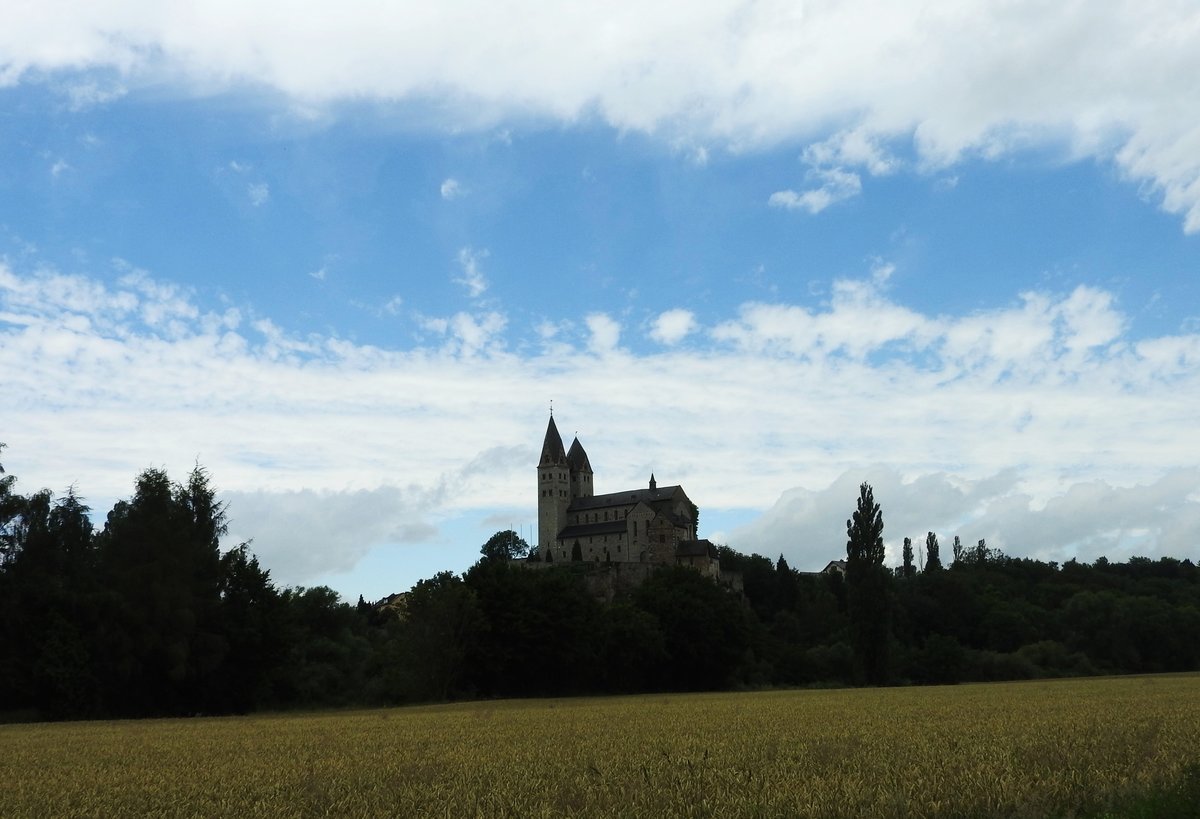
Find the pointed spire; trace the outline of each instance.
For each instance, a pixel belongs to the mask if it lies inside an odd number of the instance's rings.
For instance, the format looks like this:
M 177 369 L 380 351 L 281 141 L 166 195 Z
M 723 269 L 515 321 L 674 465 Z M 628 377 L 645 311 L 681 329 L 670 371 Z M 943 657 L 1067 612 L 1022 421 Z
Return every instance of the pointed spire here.
M 657 486 L 655 477 L 652 472 L 649 483 L 649 490 L 656 490 Z
M 552 415 L 550 416 L 538 467 L 557 465 L 563 465 L 567 463 L 567 458 L 560 435 L 558 431 Z
M 567 454 L 567 458 L 572 470 L 589 474 L 593 472 L 587 455 L 582 445 L 576 436 Z

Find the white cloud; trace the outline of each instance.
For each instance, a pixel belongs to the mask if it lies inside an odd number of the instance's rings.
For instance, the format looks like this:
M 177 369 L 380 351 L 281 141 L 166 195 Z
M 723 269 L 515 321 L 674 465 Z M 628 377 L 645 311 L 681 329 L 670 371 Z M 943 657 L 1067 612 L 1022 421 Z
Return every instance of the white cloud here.
M 454 281 L 464 287 L 470 298 L 478 298 L 488 289 L 488 282 L 481 268 L 481 261 L 489 256 L 489 252 L 485 249 L 477 251 L 469 247 L 465 247 L 460 249 L 457 255 L 457 260 L 462 272 L 461 276 L 455 278 Z
M 26 491 L 75 483 L 101 514 L 148 464 L 184 473 L 198 458 L 238 503 L 236 532 L 288 567 L 287 582 L 305 582 L 304 571 L 330 571 L 355 561 L 364 547 L 472 510 L 531 509 L 529 477 L 551 397 L 561 422 L 579 430 L 597 472 L 597 491 L 641 484 L 652 470 L 662 482 L 681 483 L 703 509 L 778 509 L 730 537 L 734 546 L 819 563 L 843 549 L 842 527 L 860 480 L 871 480 L 884 507 L 889 540 L 930 530 L 988 541 L 1014 554 L 1193 554 L 1196 520 L 1200 335 L 1189 333 L 1132 340 L 1128 320 L 1111 294 L 1095 288 L 1024 293 L 1012 304 L 965 315 L 925 315 L 890 299 L 873 280 L 836 281 L 827 305 L 749 304 L 683 349 L 645 354 L 619 347 L 621 323 L 601 312 L 572 323 L 568 317 L 513 329 L 503 314 L 484 311 L 423 319 L 426 341 L 406 350 L 375 347 L 324 335 L 298 335 L 247 308 L 204 308 L 196 295 L 118 261 L 116 282 L 0 266 L 0 381 L 4 386 L 5 465 Z M 319 555 L 322 508 L 333 522 L 377 511 L 327 542 L 335 554 Z
M 781 207 L 791 210 L 801 209 L 815 215 L 831 205 L 858 195 L 861 191 L 861 181 L 859 175 L 839 168 L 810 171 L 810 177 L 820 183 L 818 187 L 809 189 L 799 193 L 791 189 L 774 192 L 768 199 L 768 205 L 775 207 Z
M 884 287 L 896 270 L 895 265 L 877 257 L 872 259 L 871 270 L 872 281 L 876 287 Z
M 230 524 L 228 543 L 252 541 L 251 547 L 263 566 L 271 570 L 273 578 L 285 584 L 311 582 L 311 578 L 349 570 L 375 546 L 405 542 L 420 525 L 429 540 L 437 533 L 423 518 L 433 499 L 430 492 L 417 490 L 406 492 L 390 485 L 378 488 L 347 491 L 318 491 L 309 489 L 275 492 L 248 490 L 222 492 L 219 497 L 226 503 Z
M 1132 181 L 1149 185 L 1164 209 L 1181 217 L 1188 232 L 1200 230 L 1200 106 L 1191 78 L 1200 75 L 1200 27 L 1190 4 L 1163 0 L 1135 3 L 1020 5 L 984 0 L 921 8 L 875 0 L 806 5 L 719 0 L 681 14 L 674 6 L 642 3 L 572 4 L 550 8 L 529 0 L 498 6 L 464 0 L 416 15 L 406 6 L 309 7 L 301 16 L 279 0 L 231 6 L 99 0 L 82 6 L 60 2 L 28 3 L 8 15 L 0 35 L 0 85 L 35 80 L 57 72 L 71 78 L 78 103 L 88 105 L 169 82 L 197 94 L 255 83 L 292 98 L 296 110 L 317 112 L 342 99 L 431 102 L 433 127 L 477 128 L 505 135 L 509 119 L 539 117 L 571 122 L 593 114 L 618 128 L 660 135 L 673 144 L 726 145 L 738 150 L 807 139 L 830 166 L 889 174 L 902 164 L 886 148 L 914 145 L 919 168 L 946 168 L 967 154 L 993 158 L 1031 146 L 1063 149 L 1068 155 L 1114 162 Z
M 482 353 L 497 352 L 504 346 L 501 334 L 508 324 L 505 316 L 496 312 L 490 312 L 479 315 L 472 315 L 462 311 L 450 317 L 424 317 L 421 321 L 422 327 L 433 334 L 446 337 L 446 343 L 442 350 L 447 353 L 469 357 Z
M 309 273 L 310 277 L 318 281 L 325 281 L 327 274 L 327 268 L 323 266 L 318 269 Z
M 1116 561 L 1135 556 L 1189 556 L 1195 549 L 1195 527 L 1200 524 L 1200 469 L 1177 468 L 1149 483 L 1118 487 L 1100 480 L 1075 483 L 1038 504 L 1022 488 L 1015 470 L 966 481 L 943 473 L 932 473 L 908 480 L 894 467 L 877 466 L 845 472 L 823 489 L 790 488 L 759 519 L 728 534 L 730 544 L 771 557 L 783 553 L 794 568 L 817 570 L 829 560 L 845 557 L 845 522 L 853 511 L 860 483 L 868 482 L 882 511 L 888 565 L 900 564 L 904 537 L 912 538 L 914 549 L 923 549 L 927 532 L 938 535 L 942 563 L 950 564 L 954 535 L 970 547 L 982 538 L 992 547 L 1013 555 L 1060 562 L 1076 557 L 1091 560 L 1102 555 Z
M 51 165 L 50 170 L 51 177 L 56 179 L 62 175 L 65 172 L 71 169 L 71 167 L 64 159 L 58 159 Z
M 679 308 L 662 312 L 654 321 L 650 331 L 650 337 L 656 341 L 669 346 L 676 344 L 696 329 L 695 315 L 690 311 Z
M 268 183 L 252 183 L 247 186 L 247 194 L 250 201 L 253 206 L 258 207 L 266 203 L 270 197 L 270 191 Z
M 588 315 L 584 320 L 590 334 L 588 345 L 591 350 L 602 355 L 613 352 L 616 348 L 619 341 L 621 326 L 617 321 L 606 314 L 600 313 L 594 313 Z
M 441 183 L 440 190 L 441 198 L 445 200 L 451 200 L 459 198 L 467 193 L 455 178 L 447 178 Z

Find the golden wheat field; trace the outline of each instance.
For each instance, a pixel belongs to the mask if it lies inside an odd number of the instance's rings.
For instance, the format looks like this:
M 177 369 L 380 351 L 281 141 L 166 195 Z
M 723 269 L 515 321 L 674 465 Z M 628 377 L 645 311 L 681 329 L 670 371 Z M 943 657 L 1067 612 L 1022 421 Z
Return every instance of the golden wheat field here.
M 767 692 L 488 702 L 375 710 L 221 718 L 0 726 L 0 816 L 557 816 L 833 817 L 1154 815 L 1171 805 L 1178 816 L 1182 784 L 1196 778 L 1200 752 L 1200 674 L 923 688 Z M 1152 802 L 1166 793 L 1176 801 Z

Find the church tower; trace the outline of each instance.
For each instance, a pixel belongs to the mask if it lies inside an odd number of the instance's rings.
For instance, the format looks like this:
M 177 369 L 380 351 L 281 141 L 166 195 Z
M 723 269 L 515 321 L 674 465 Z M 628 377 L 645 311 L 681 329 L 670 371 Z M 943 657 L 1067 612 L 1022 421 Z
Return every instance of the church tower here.
M 556 543 L 557 535 L 567 524 L 567 511 L 572 495 L 571 465 L 552 415 L 547 427 L 538 468 L 538 552 L 545 559 L 547 553 Z M 588 466 L 588 484 L 590 490 L 591 470 Z
M 570 468 L 571 492 L 571 499 L 593 497 L 593 471 L 585 451 L 577 436 L 567 453 L 567 458 Z

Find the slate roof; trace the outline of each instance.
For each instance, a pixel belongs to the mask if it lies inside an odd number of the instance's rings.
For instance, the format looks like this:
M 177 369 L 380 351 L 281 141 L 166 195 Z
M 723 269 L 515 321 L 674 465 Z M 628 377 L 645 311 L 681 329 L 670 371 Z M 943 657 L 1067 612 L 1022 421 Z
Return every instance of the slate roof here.
M 626 529 L 626 523 L 623 519 L 613 521 L 604 521 L 592 523 L 570 525 L 561 530 L 557 536 L 558 540 L 566 540 L 584 537 L 624 533 Z
M 650 505 L 663 501 L 674 499 L 677 494 L 687 498 L 680 485 L 674 485 L 652 489 L 646 488 L 573 499 L 569 507 L 570 511 L 576 511 L 609 508 L 616 506 L 635 505 L 640 502 L 645 502 Z
M 593 472 L 585 450 L 576 436 L 567 454 L 567 458 L 572 470 L 589 473 Z
M 707 539 L 689 540 L 679 542 L 676 551 L 676 555 L 682 557 L 698 557 L 707 556 L 713 559 L 718 559 L 718 554 L 716 546 Z
M 567 456 L 563 446 L 562 438 L 551 415 L 548 425 L 538 466 L 541 467 L 567 464 Z

